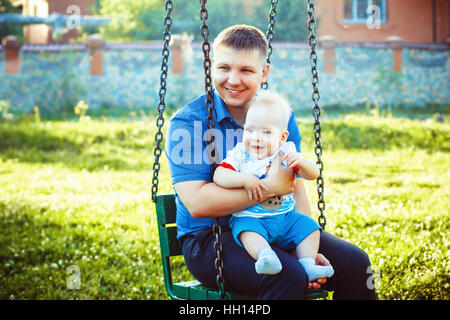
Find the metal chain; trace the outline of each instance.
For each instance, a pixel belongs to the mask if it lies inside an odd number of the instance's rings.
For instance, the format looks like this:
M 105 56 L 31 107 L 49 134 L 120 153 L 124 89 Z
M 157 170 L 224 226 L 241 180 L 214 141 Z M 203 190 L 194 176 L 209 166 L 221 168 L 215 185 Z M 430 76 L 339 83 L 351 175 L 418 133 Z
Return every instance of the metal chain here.
M 268 51 L 266 61 L 269 65 L 270 63 L 270 59 L 272 54 L 273 48 L 271 44 L 274 36 L 274 30 L 276 19 L 276 9 L 278 2 L 278 0 L 272 0 L 271 3 L 271 8 L 269 13 L 268 28 L 266 35 L 266 36 L 268 43 Z M 268 80 L 265 82 L 260 85 L 262 89 L 268 89 Z
M 203 62 L 205 78 L 206 105 L 208 111 L 207 124 L 208 129 L 214 128 L 215 122 L 213 115 L 214 105 L 212 90 L 213 90 L 213 86 L 211 76 L 211 70 L 212 64 L 210 58 L 211 45 L 208 40 L 209 33 L 209 29 L 206 23 L 208 16 L 208 12 L 206 8 L 206 4 L 207 0 L 200 0 L 201 3 L 200 18 L 202 22 L 201 30 L 201 34 L 203 38 L 202 49 L 204 56 L 204 62 Z
M 206 23 L 208 18 L 208 12 L 206 8 L 206 4 L 207 0 L 200 0 L 201 5 L 200 16 L 201 22 L 202 20 L 201 33 L 203 38 L 202 49 L 204 56 L 205 91 L 206 93 L 206 106 L 208 113 L 206 124 L 207 124 L 209 135 L 209 139 L 211 142 L 211 152 L 208 152 L 211 168 L 211 176 L 213 175 L 215 166 L 217 164 L 218 152 L 216 152 L 216 137 L 214 136 L 213 129 L 215 125 L 215 120 L 213 114 L 214 109 L 213 88 L 211 77 L 211 70 L 212 64 L 210 58 L 210 51 L 211 47 L 208 39 L 209 33 L 209 29 Z M 221 228 L 218 219 L 214 218 L 215 222 L 212 231 L 215 238 L 214 245 L 214 249 L 216 253 L 215 266 L 217 273 L 216 282 L 219 289 L 221 299 L 226 298 L 223 255 L 223 247 L 220 240 L 221 232 Z
M 315 146 L 314 150 L 317 157 L 317 165 L 319 166 L 320 172 L 317 182 L 318 201 L 317 205 L 320 212 L 318 219 L 319 224 L 325 231 L 326 219 L 324 212 L 325 208 L 324 193 L 323 164 L 321 157 L 322 153 L 321 138 L 320 109 L 319 104 L 320 96 L 318 86 L 319 83 L 317 65 L 317 54 L 316 50 L 317 40 L 315 31 L 316 25 L 314 15 L 315 11 L 314 6 L 314 0 L 308 0 L 308 14 L 309 18 L 308 22 L 309 38 L 309 46 L 311 47 L 310 60 L 311 64 L 312 84 L 313 90 L 312 95 L 312 99 L 314 103 L 312 113 L 314 117 L 314 128 Z
M 158 128 L 155 137 L 156 144 L 154 150 L 153 178 L 152 181 L 152 199 L 155 203 L 158 189 L 160 165 L 159 160 L 162 153 L 161 144 L 163 137 L 162 129 L 164 124 L 165 98 L 167 81 L 168 65 L 168 61 L 170 53 L 169 45 L 171 37 L 170 28 L 172 24 L 172 19 L 171 15 L 173 8 L 173 4 L 172 0 L 166 0 L 165 3 L 166 15 L 164 19 L 165 28 L 163 36 L 163 45 L 162 54 L 161 73 L 160 80 L 158 113 L 159 112 L 156 122 Z

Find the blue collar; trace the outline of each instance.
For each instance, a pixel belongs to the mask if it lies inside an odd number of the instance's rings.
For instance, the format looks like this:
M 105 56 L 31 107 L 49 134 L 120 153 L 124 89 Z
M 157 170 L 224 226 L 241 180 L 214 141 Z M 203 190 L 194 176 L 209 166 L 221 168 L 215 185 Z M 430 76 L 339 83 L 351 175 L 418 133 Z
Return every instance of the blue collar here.
M 214 104 L 215 114 L 215 119 L 216 123 L 219 123 L 226 119 L 229 119 L 234 125 L 239 126 L 236 121 L 232 118 L 227 109 L 222 99 L 216 91 L 214 88 L 213 93 Z

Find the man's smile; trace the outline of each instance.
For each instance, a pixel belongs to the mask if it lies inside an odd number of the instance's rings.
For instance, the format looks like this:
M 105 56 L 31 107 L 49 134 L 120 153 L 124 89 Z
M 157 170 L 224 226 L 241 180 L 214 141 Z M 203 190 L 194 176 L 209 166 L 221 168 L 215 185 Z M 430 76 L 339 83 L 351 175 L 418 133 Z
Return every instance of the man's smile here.
M 244 91 L 246 90 L 244 89 L 239 90 L 228 88 L 225 87 L 225 88 L 229 94 L 230 93 L 232 95 L 237 95 L 243 92 Z

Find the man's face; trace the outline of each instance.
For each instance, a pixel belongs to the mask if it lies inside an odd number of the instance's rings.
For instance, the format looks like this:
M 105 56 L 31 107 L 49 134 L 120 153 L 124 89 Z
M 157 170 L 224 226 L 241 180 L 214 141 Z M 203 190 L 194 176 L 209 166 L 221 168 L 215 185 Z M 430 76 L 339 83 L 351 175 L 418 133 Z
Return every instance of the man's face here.
M 269 65 L 264 62 L 264 57 L 261 57 L 260 51 L 254 50 L 250 51 L 233 49 L 222 45 L 217 48 L 213 60 L 213 78 L 215 88 L 227 107 L 236 108 L 247 108 L 250 102 L 257 92 L 261 84 L 266 81 L 269 73 Z

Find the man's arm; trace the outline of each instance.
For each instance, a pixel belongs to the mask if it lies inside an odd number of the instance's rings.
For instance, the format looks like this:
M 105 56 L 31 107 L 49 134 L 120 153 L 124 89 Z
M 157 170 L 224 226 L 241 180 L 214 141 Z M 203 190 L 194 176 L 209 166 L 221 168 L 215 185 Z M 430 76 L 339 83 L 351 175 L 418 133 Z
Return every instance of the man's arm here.
M 250 200 L 247 191 L 243 188 L 228 189 L 221 187 L 214 183 L 210 182 L 209 181 L 188 181 L 175 183 L 174 187 L 181 200 L 193 217 L 198 218 L 208 218 L 225 216 L 245 209 L 256 204 L 256 200 Z M 263 201 L 276 195 L 285 195 L 293 192 L 294 184 L 294 175 L 292 170 L 285 168 L 281 168 L 277 173 L 262 180 L 266 185 L 268 190 L 263 190 Z
M 235 189 L 229 189 L 221 187 L 214 183 L 205 181 L 187 181 L 174 184 L 174 187 L 181 200 L 190 213 L 195 218 L 215 218 L 231 214 L 242 210 L 256 204 L 257 202 L 253 200 L 249 200 L 247 192 L 243 188 Z

